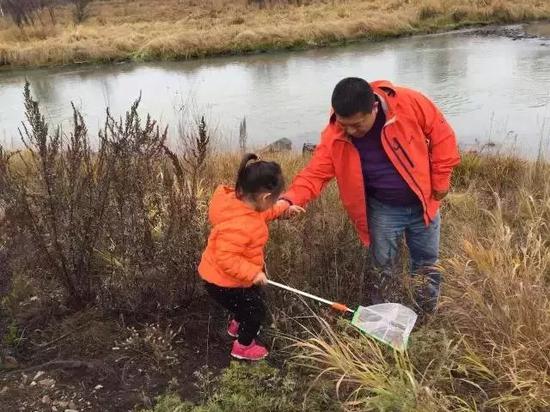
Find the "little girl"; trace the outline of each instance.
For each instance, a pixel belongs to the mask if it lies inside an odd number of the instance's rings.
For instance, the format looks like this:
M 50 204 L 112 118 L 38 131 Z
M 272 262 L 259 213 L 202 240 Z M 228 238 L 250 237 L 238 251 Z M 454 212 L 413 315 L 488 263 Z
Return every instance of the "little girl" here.
M 302 212 L 302 208 L 290 205 L 286 200 L 277 200 L 282 192 L 284 184 L 281 168 L 276 162 L 260 161 L 255 154 L 248 154 L 243 157 L 238 173 L 235 188 L 220 186 L 216 189 L 212 197 L 209 209 L 209 217 L 212 227 L 207 246 L 202 256 L 198 271 L 205 283 L 205 287 L 209 296 L 235 315 L 228 328 L 228 335 L 238 338 L 233 343 L 231 355 L 237 359 L 258 360 L 265 358 L 268 354 L 268 350 L 254 340 L 266 315 L 266 308 L 260 293 L 260 286 L 268 283 L 264 269 L 264 247 L 268 240 L 268 227 L 266 222 L 275 219 L 287 211 L 292 214 Z

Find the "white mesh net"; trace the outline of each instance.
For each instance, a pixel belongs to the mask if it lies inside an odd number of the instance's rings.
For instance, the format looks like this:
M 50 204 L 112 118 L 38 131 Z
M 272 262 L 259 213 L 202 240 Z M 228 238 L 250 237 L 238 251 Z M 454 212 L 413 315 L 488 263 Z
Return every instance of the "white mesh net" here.
M 407 346 L 409 336 L 415 324 L 417 318 L 417 314 L 409 308 L 397 303 L 385 303 L 364 307 L 360 306 L 354 314 L 352 324 L 367 334 L 378 340 L 391 346 L 397 350 L 404 350 Z

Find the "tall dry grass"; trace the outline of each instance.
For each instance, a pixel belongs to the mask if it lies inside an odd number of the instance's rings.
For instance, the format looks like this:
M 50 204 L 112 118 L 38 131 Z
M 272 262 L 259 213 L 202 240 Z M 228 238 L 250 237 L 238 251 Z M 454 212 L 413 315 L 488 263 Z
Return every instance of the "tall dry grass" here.
M 60 7 L 55 11 L 56 25 L 44 17 L 44 23 L 20 29 L 6 19 L 0 20 L 0 66 L 33 66 L 128 60 L 167 60 L 275 49 L 311 47 L 369 38 L 375 38 L 453 28 L 476 23 L 507 23 L 550 17 L 550 3 L 537 0 L 527 0 L 520 2 L 509 0 L 472 0 L 467 2 L 456 0 L 422 0 L 364 1 L 356 0 L 289 2 L 272 1 L 262 8 L 253 2 L 220 0 L 201 1 L 187 0 L 108 0 L 91 2 L 87 20 L 75 26 L 71 7 Z
M 90 304 L 110 310 L 145 312 L 153 310 L 170 310 L 191 301 L 197 290 L 196 267 L 207 231 L 205 214 L 206 194 L 201 192 L 196 173 L 201 173 L 208 153 L 202 145 L 209 135 L 205 124 L 198 124 L 197 139 L 191 139 L 180 159 L 166 147 L 166 131 L 150 118 L 141 119 L 138 113 L 139 100 L 135 102 L 123 118 L 117 119 L 107 112 L 104 127 L 96 138 L 97 147 L 92 151 L 92 141 L 80 112 L 74 109 L 72 130 L 65 134 L 47 123 L 27 84 L 24 91 L 26 118 L 22 132 L 25 150 L 8 154 L 2 151 L 0 158 L 2 182 L 0 197 L 6 205 L 8 218 L 2 235 L 9 236 L 10 271 L 32 282 L 35 289 L 48 301 L 66 304 L 77 310 Z
M 437 316 L 413 333 L 408 354 L 402 356 L 391 352 L 365 337 L 341 331 L 341 327 L 324 323 L 321 333 L 314 333 L 295 344 L 301 351 L 298 359 L 324 376 L 331 376 L 337 388 L 344 388 L 343 397 L 349 410 L 383 411 L 388 410 L 413 411 L 545 411 L 550 409 L 550 246 L 550 165 L 546 162 L 528 162 L 509 156 L 482 156 L 467 154 L 455 175 L 455 190 L 446 201 L 443 238 L 444 254 L 442 262 L 445 278 L 442 301 Z

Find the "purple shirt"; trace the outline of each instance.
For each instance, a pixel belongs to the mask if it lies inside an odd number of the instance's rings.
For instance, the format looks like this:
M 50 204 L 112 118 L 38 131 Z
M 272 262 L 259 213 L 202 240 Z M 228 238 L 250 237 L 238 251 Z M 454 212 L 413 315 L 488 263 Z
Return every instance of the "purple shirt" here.
M 379 103 L 378 113 L 374 124 L 371 130 L 363 138 L 351 138 L 352 142 L 359 152 L 366 192 L 369 197 L 373 197 L 379 201 L 394 206 L 409 206 L 418 204 L 419 200 L 417 196 L 412 190 L 393 165 L 387 155 L 382 145 L 382 130 L 386 120 L 386 117 Z

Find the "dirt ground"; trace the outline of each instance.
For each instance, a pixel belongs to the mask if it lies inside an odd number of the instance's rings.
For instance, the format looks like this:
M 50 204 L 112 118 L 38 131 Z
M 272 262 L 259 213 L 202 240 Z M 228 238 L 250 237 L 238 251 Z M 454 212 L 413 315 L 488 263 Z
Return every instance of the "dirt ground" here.
M 37 308 L 25 321 L 22 344 L 13 355 L 17 362 L 12 368 L 0 370 L 0 411 L 63 411 L 70 409 L 81 411 L 128 411 L 151 406 L 155 397 L 170 388 L 176 390 L 183 399 L 195 401 L 199 395 L 195 384 L 197 379 L 195 372 L 206 366 L 209 372 L 216 374 L 229 364 L 229 350 L 231 339 L 225 332 L 226 319 L 224 313 L 201 298 L 193 307 L 183 308 L 168 319 L 163 319 L 162 327 L 152 330 L 165 331 L 169 323 L 174 334 L 170 361 L 166 363 L 162 350 L 154 351 L 147 343 L 147 337 L 140 337 L 134 332 L 133 344 L 129 345 L 127 340 L 132 338 L 132 331 L 145 330 L 144 326 L 156 324 L 149 319 L 139 321 L 126 319 L 122 316 L 114 320 L 93 310 L 75 314 L 66 314 Z

